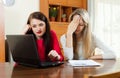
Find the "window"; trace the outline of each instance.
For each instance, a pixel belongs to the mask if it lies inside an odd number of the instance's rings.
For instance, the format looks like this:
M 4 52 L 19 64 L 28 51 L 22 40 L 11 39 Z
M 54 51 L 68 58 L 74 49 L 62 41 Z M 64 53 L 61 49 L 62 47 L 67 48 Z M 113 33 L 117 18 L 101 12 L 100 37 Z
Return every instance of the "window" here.
M 116 53 L 119 58 L 120 56 L 120 39 L 119 41 L 120 37 L 120 8 L 119 10 L 120 6 L 120 0 L 90 0 L 88 4 L 89 4 L 89 8 L 88 6 L 89 10 L 87 11 L 89 11 L 92 24 L 90 25 L 92 25 L 92 29 L 95 34 L 102 40 L 106 42 L 106 44 L 110 45 Z

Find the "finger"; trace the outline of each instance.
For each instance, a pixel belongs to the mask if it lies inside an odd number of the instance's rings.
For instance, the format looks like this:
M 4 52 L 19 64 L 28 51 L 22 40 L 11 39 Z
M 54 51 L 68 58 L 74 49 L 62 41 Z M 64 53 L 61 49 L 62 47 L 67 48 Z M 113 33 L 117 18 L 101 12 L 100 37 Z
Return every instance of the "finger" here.
M 71 24 L 69 28 L 69 30 L 72 30 L 74 32 L 78 26 L 78 23 L 72 22 L 71 23 Z
M 31 30 L 32 26 L 31 28 L 31 25 L 27 24 L 26 27 L 28 30 Z
M 54 58 L 51 54 L 49 55 L 47 56 L 52 60 Z
M 48 55 L 51 59 L 54 57 L 53 54 L 53 50 L 51 50 Z
M 53 51 L 50 51 L 49 55 L 53 56 L 54 58 L 58 56 L 58 54 L 55 50 L 51 50 Z
M 73 22 L 78 23 L 79 23 L 80 17 L 79 15 L 75 15 L 73 18 Z

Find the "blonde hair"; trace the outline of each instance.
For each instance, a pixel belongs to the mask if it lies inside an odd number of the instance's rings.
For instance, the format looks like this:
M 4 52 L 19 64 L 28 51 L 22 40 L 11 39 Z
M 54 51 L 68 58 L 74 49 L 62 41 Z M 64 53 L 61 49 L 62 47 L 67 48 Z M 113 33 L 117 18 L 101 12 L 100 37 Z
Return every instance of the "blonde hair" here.
M 91 56 L 90 49 L 91 51 L 91 34 L 89 20 L 89 16 L 88 12 L 84 9 L 77 9 L 70 15 L 69 20 L 70 21 L 72 21 L 75 14 L 76 15 L 80 15 L 82 18 L 85 26 L 82 32 L 83 48 L 84 56 L 86 58 L 87 58 Z M 77 49 L 77 43 L 75 34 L 73 34 L 73 48 L 74 52 L 78 52 L 76 51 Z

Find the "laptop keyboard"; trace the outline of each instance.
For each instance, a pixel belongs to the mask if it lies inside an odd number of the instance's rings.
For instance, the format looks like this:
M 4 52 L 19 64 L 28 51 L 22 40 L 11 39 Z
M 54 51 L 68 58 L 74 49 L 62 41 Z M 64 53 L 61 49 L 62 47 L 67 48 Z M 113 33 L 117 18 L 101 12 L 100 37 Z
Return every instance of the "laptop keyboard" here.
M 43 67 L 56 66 L 63 64 L 65 62 L 41 62 L 41 66 Z

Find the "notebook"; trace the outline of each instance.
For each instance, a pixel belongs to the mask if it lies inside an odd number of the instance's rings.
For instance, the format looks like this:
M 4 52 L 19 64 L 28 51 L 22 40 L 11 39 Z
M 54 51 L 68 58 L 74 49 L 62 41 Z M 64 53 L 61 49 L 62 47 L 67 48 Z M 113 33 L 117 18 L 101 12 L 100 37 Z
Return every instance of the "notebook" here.
M 62 64 L 65 62 L 56 61 L 58 62 L 41 62 L 38 55 L 36 44 L 35 40 L 33 35 L 6 35 L 8 44 L 12 55 L 14 61 L 19 64 L 27 66 L 38 67 L 44 67 L 57 66 Z

